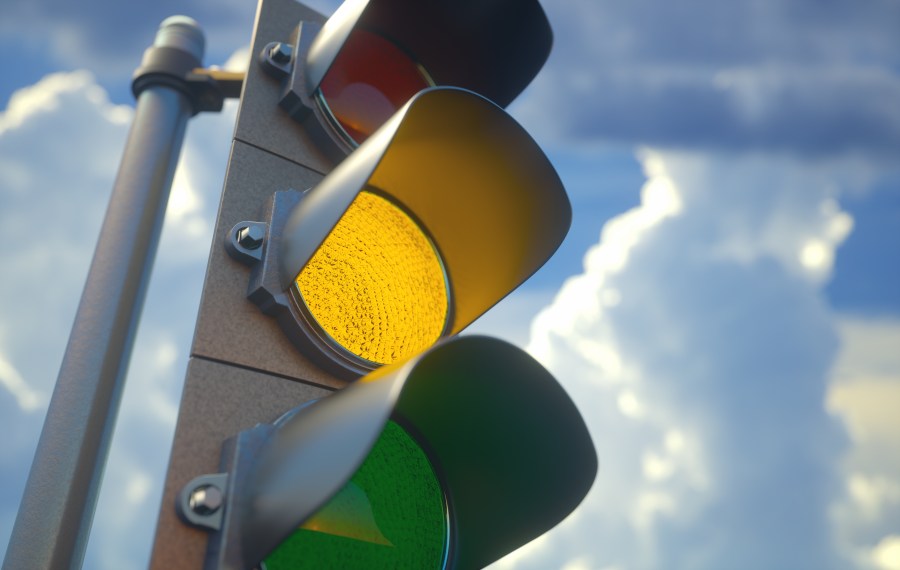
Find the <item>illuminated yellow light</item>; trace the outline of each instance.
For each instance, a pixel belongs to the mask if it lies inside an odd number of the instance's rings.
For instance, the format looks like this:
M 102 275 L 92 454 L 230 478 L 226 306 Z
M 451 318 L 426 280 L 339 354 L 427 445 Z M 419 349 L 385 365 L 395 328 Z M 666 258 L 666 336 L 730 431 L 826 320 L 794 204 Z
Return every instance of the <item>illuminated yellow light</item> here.
M 296 279 L 296 286 L 302 300 L 315 322 L 338 346 L 363 359 L 378 364 L 388 364 L 420 352 L 437 340 L 445 329 L 449 308 L 448 290 L 442 263 L 435 248 L 420 226 L 405 212 L 391 201 L 371 192 L 360 193 Z

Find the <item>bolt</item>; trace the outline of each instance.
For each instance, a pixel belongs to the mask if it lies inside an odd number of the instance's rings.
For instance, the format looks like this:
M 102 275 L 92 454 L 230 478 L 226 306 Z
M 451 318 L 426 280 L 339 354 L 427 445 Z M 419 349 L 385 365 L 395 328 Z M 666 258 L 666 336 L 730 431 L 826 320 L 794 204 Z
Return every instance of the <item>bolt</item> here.
M 269 52 L 269 56 L 274 63 L 281 64 L 285 64 L 291 61 L 293 51 L 293 47 L 289 44 L 285 44 L 277 41 L 271 48 Z
M 238 244 L 242 247 L 248 250 L 254 250 L 259 248 L 262 244 L 265 236 L 265 232 L 263 227 L 256 225 L 242 227 L 238 230 L 236 235 Z
M 189 499 L 189 507 L 195 513 L 202 516 L 207 516 L 212 514 L 219 510 L 223 503 L 223 498 L 221 490 L 214 486 L 210 485 L 203 485 L 193 490 Z

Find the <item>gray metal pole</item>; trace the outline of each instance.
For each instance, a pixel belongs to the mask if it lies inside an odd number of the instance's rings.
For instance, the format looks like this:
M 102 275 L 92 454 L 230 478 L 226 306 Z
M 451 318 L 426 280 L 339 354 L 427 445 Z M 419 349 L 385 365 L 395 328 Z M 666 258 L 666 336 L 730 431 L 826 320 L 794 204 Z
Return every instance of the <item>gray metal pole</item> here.
M 101 480 L 112 437 L 129 358 L 158 241 L 168 197 L 188 118 L 196 111 L 188 90 L 180 87 L 178 75 L 201 64 L 205 40 L 197 23 L 186 17 L 175 17 L 164 20 L 135 80 L 136 111 L 100 235 L 4 561 L 3 570 L 81 568 Z

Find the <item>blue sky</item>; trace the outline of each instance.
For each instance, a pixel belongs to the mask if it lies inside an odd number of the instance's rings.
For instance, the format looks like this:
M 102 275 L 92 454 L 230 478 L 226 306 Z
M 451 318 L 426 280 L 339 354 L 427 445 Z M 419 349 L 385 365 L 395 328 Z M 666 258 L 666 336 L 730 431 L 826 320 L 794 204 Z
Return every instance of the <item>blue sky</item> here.
M 674 569 L 900 569 L 900 216 L 900 4 L 893 0 L 759 0 L 664 2 L 657 0 L 544 0 L 555 35 L 554 52 L 533 85 L 509 108 L 551 156 L 575 207 L 572 230 L 559 252 L 534 278 L 471 328 L 475 331 L 510 338 L 539 358 L 570 391 L 592 430 L 601 465 L 596 484 L 582 506 L 555 530 L 497 564 L 498 568 L 589 570 Z M 161 19 L 180 12 L 196 18 L 207 31 L 207 63 L 223 65 L 249 43 L 256 3 L 244 0 L 139 3 L 6 0 L 0 10 L 0 225 L 8 236 L 0 256 L 7 278 L 0 281 L 0 423 L 8 436 L 0 454 L 0 553 L 6 546 L 131 117 L 130 76 Z M 234 117 L 233 103 L 221 114 L 193 118 L 174 186 L 85 566 L 102 570 L 146 567 Z M 329 14 L 337 3 L 320 0 L 312 5 Z

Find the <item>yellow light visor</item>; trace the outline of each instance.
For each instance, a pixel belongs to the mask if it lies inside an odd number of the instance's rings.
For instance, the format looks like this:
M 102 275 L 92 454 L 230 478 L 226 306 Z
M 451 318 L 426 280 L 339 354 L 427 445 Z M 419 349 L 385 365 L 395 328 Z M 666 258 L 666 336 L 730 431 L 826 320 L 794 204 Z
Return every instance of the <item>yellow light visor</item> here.
M 389 364 L 420 352 L 439 339 L 447 325 L 450 300 L 447 281 L 441 257 L 426 232 L 408 213 L 391 201 L 376 193 L 362 190 L 297 277 L 295 283 L 303 308 L 330 343 L 342 351 L 374 364 Z

